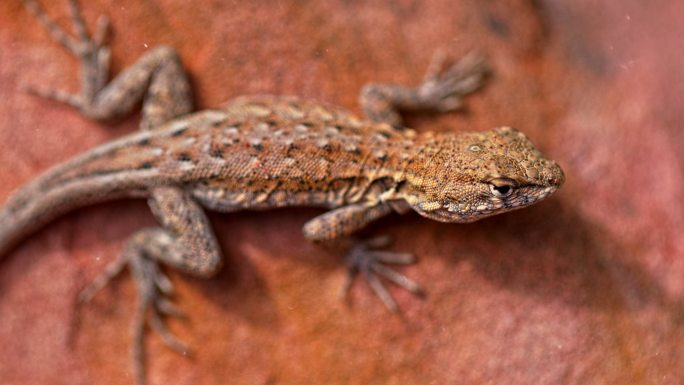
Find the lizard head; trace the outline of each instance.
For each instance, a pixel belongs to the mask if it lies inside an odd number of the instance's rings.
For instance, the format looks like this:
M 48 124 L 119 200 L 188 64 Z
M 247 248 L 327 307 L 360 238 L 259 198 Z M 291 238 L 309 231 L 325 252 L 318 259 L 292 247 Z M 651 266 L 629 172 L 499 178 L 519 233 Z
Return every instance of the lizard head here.
M 444 222 L 471 222 L 482 218 L 528 206 L 547 197 L 560 187 L 564 181 L 563 170 L 553 161 L 545 159 L 525 135 L 511 127 L 502 127 L 487 132 L 460 134 L 443 134 L 427 137 L 421 151 L 406 169 L 406 179 L 399 192 L 405 201 L 416 211 L 425 217 Z

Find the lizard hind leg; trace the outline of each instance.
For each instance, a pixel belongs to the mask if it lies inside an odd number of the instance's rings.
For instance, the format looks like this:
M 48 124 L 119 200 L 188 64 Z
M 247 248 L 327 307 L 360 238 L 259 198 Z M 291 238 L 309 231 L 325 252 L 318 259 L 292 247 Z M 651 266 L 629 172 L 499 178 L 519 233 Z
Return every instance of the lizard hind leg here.
M 76 0 L 69 0 L 73 28 L 77 37 L 72 37 L 49 18 L 35 0 L 22 0 L 25 6 L 37 19 L 53 39 L 65 47 L 70 53 L 78 58 L 81 64 L 81 90 L 75 94 L 63 91 L 43 89 L 31 86 L 25 87 L 28 92 L 50 99 L 65 103 L 79 110 L 84 116 L 97 120 L 105 120 L 122 117 L 131 112 L 144 97 L 141 129 L 152 129 L 173 118 L 191 112 L 193 108 L 191 87 L 178 55 L 172 47 L 160 46 L 149 50 L 134 64 L 124 70 L 109 82 L 109 72 L 111 51 L 104 43 L 108 22 L 106 18 L 101 17 L 95 32 L 92 36 L 87 31 Z
M 70 16 L 72 24 L 76 37 L 72 36 L 50 19 L 40 5 L 34 0 L 22 0 L 24 5 L 36 18 L 52 39 L 60 44 L 81 61 L 82 81 L 82 88 L 79 94 L 74 94 L 59 90 L 51 90 L 29 86 L 25 87 L 27 91 L 42 97 L 58 101 L 80 109 L 85 108 L 105 85 L 109 71 L 111 56 L 111 52 L 104 42 L 109 25 L 109 21 L 105 16 L 101 16 L 98 21 L 95 33 L 91 36 L 86 27 L 76 0 L 69 0 Z
M 164 322 L 163 317 L 167 315 L 182 317 L 182 313 L 166 298 L 174 293 L 173 287 L 167 276 L 161 271 L 157 262 L 149 257 L 149 253 L 155 253 L 162 246 L 164 235 L 160 229 L 144 229 L 132 236 L 120 257 L 114 261 L 79 294 L 79 302 L 86 303 L 112 279 L 126 267 L 130 270 L 137 287 L 138 297 L 132 321 L 132 338 L 133 344 L 131 349 L 133 366 L 133 375 L 136 385 L 145 384 L 144 351 L 143 343 L 145 326 L 149 324 L 157 333 L 165 344 L 181 354 L 189 353 L 189 348 L 172 334 Z
M 138 300 L 133 318 L 132 359 L 134 377 L 137 385 L 144 384 L 144 333 L 146 324 L 156 331 L 166 345 L 183 354 L 190 352 L 185 344 L 174 337 L 164 322 L 163 317 L 167 315 L 176 316 L 182 315 L 167 298 L 174 291 L 171 283 L 159 266 L 160 262 L 196 276 L 207 277 L 217 272 L 221 265 L 221 252 L 207 218 L 200 206 L 183 189 L 171 186 L 154 188 L 149 199 L 149 205 L 162 227 L 142 229 L 133 235 L 128 241 L 121 256 L 106 268 L 103 273 L 81 292 L 80 301 L 87 301 L 91 298 L 125 267 L 129 268 L 136 284 L 138 293 Z

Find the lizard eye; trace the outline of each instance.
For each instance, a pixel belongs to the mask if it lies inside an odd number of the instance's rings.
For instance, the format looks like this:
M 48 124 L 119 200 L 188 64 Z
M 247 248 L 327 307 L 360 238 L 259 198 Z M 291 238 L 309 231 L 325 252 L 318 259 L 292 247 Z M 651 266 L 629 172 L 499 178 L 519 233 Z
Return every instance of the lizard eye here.
M 495 196 L 499 198 L 504 198 L 510 196 L 514 190 L 517 186 L 516 182 L 510 179 L 504 178 L 498 178 L 490 181 L 489 186 L 491 193 Z

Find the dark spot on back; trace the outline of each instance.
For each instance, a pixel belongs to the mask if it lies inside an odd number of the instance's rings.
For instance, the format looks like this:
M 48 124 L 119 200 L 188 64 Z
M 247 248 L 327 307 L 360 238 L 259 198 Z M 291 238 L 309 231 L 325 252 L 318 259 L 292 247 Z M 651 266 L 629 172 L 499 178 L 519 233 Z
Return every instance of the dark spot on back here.
M 254 143 L 253 145 L 252 143 L 252 148 L 253 148 L 257 151 L 263 151 L 264 147 L 263 144 L 259 143 Z
M 95 170 L 88 173 L 87 176 L 101 176 L 111 174 L 121 170 L 119 170 L 113 169 L 115 170 L 109 169 L 103 169 L 99 170 Z M 82 175 L 85 176 L 87 175 Z
M 182 135 L 186 132 L 188 128 L 186 126 L 185 128 L 179 129 L 171 134 L 172 137 L 177 137 Z
M 299 149 L 299 145 L 298 145 L 295 143 L 289 143 L 286 151 L 286 155 L 289 156 L 291 155 L 291 152 L 296 150 Z

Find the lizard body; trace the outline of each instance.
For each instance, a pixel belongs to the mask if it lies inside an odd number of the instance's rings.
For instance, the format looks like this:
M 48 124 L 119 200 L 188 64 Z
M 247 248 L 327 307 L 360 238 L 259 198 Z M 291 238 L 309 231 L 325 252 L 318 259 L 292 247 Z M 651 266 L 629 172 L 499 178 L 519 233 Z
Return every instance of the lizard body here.
M 88 204 L 126 197 L 148 197 L 152 188 L 168 185 L 182 185 L 203 207 L 225 212 L 246 209 L 267 209 L 290 206 L 313 206 L 333 209 L 360 203 L 369 206 L 389 203 L 401 212 L 412 208 L 424 216 L 447 222 L 470 222 L 486 216 L 522 207 L 545 197 L 552 192 L 562 176 L 552 162 L 546 161 L 523 134 L 514 129 L 504 128 L 478 133 L 418 133 L 409 129 L 399 131 L 386 124 L 359 119 L 344 109 L 319 102 L 279 96 L 241 97 L 221 109 L 206 110 L 173 120 L 154 130 L 135 133 L 96 148 L 48 172 L 16 193 L 0 214 L 0 250 L 5 251 L 15 241 L 62 213 Z M 497 179 L 504 180 L 517 188 L 518 199 L 501 199 L 489 191 L 490 182 Z M 318 234 L 310 231 L 306 234 L 313 240 L 331 239 L 350 234 L 357 228 L 349 228 L 337 233 Z
M 69 0 L 78 40 L 69 36 L 48 19 L 34 0 L 23 1 L 55 39 L 81 59 L 83 83 L 79 95 L 32 89 L 34 93 L 70 104 L 92 119 L 103 120 L 127 114 L 144 96 L 142 130 L 102 145 L 56 167 L 19 189 L 0 210 L 0 256 L 5 255 L 22 239 L 61 214 L 86 205 L 126 197 L 146 198 L 161 226 L 140 230 L 129 239 L 121 256 L 81 294 L 86 301 L 124 267 L 130 268 L 141 292 L 134 320 L 133 360 L 136 383 L 144 383 L 142 337 L 146 318 L 168 345 L 178 350 L 187 349 L 169 333 L 160 317 L 175 312 L 165 297 L 170 284 L 158 267 L 159 262 L 199 276 L 211 276 L 221 267 L 222 255 L 203 208 L 226 212 L 247 209 L 259 210 L 290 206 L 316 206 L 331 210 L 305 223 L 304 236 L 313 241 L 343 240 L 372 221 L 394 212 L 402 213 L 413 210 L 426 217 L 445 222 L 468 222 L 530 205 L 554 192 L 563 182 L 564 176 L 558 164 L 545 158 L 521 132 L 505 127 L 483 132 L 457 133 L 420 133 L 404 128 L 397 109 L 433 109 L 447 111 L 460 106 L 462 96 L 478 88 L 484 73 L 483 61 L 469 56 L 445 70 L 432 67 L 420 88 L 376 84 L 365 87 L 360 97 L 366 117 L 360 118 L 344 109 L 320 102 L 280 96 L 240 97 L 222 107 L 193 113 L 189 85 L 175 50 L 165 46 L 150 51 L 134 65 L 107 84 L 108 54 L 99 31 L 92 39 L 85 30 L 75 0 Z M 387 307 L 396 311 L 396 305 L 376 274 L 415 292 L 420 291 L 416 284 L 382 263 L 411 263 L 410 255 L 371 250 L 383 242 L 373 240 L 352 245 L 347 260 L 352 270 L 361 271 Z

